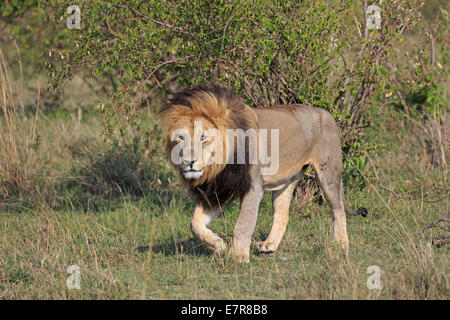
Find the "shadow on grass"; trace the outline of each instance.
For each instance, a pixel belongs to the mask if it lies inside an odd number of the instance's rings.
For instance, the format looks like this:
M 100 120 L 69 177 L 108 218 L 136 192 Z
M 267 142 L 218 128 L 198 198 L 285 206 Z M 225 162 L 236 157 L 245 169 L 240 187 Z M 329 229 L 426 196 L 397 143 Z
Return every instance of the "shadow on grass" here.
M 160 207 L 170 202 L 178 193 L 178 184 L 172 181 L 177 181 L 174 171 L 168 168 L 166 159 L 156 152 L 145 156 L 145 149 L 138 145 L 132 144 L 126 146 L 114 147 L 107 151 L 92 155 L 86 164 L 72 169 L 71 177 L 60 182 L 56 189 L 60 189 L 64 195 L 60 197 L 53 207 L 57 209 L 69 208 L 79 210 L 96 212 L 111 211 L 122 206 L 124 201 L 139 201 L 143 200 L 149 203 Z
M 186 240 L 174 241 L 172 240 L 161 242 L 151 246 L 147 245 L 142 245 L 137 247 L 137 250 L 141 253 L 147 252 L 151 249 L 153 253 L 158 254 L 162 254 L 166 256 L 174 256 L 178 254 L 183 254 L 195 256 L 210 256 L 212 253 L 205 248 L 193 237 Z

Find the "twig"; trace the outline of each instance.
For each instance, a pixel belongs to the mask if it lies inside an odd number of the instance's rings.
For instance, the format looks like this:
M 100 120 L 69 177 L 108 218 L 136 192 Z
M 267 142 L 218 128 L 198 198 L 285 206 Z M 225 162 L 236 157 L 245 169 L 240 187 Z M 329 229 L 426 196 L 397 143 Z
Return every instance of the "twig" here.
M 415 232 L 415 234 L 418 234 L 423 232 L 431 228 L 436 227 L 447 232 L 450 232 L 450 230 L 437 225 L 440 224 L 438 223 L 445 222 L 450 223 L 450 219 L 446 218 L 450 216 L 450 211 L 448 211 L 445 215 L 441 217 L 429 224 L 425 226 L 421 229 Z
M 222 39 L 221 46 L 220 54 L 222 54 L 223 49 L 224 45 L 224 42 L 227 29 L 230 23 L 233 19 L 237 12 L 236 10 L 231 16 L 227 22 L 224 28 L 223 33 Z
M 153 22 L 153 23 L 158 24 L 164 27 L 171 28 L 169 29 L 174 29 L 184 34 L 190 35 L 190 33 L 184 30 L 180 27 L 169 24 L 149 17 L 134 9 L 132 9 L 125 5 L 117 4 L 111 4 L 114 6 L 126 9 L 132 12 L 136 15 L 143 18 Z
M 400 194 L 398 193 L 394 190 L 386 187 L 382 185 L 381 180 L 380 180 L 375 167 L 370 157 L 368 155 L 367 158 L 373 170 L 375 177 L 380 188 L 387 191 L 400 198 L 406 200 L 415 200 L 412 196 L 404 194 Z M 423 202 L 430 203 L 434 203 L 439 202 L 445 199 L 447 199 L 450 194 L 450 193 L 447 193 L 446 195 L 440 198 L 432 200 L 428 200 L 422 199 Z
M 367 39 L 368 37 L 368 28 L 367 23 L 368 19 L 367 8 L 367 0 L 365 0 L 364 3 L 364 12 L 365 22 L 364 39 Z
M 422 201 L 429 203 L 434 203 L 439 202 L 449 197 L 450 193 L 447 193 L 446 195 L 441 198 L 440 198 L 433 200 L 425 200 L 425 199 Z
M 412 200 L 412 199 L 409 195 L 409 197 L 399 194 L 395 191 L 394 190 L 383 186 L 379 178 L 375 167 L 371 159 L 367 156 L 368 159 L 370 164 L 371 164 L 375 177 L 380 188 L 387 191 L 400 198 L 406 200 Z
M 152 71 L 147 77 L 141 84 L 138 88 L 139 89 L 145 84 L 146 84 L 149 79 L 162 67 L 166 65 L 179 62 L 184 59 L 186 60 L 195 56 L 196 55 L 191 55 L 184 57 L 176 58 L 169 60 L 163 62 L 154 67 Z M 137 98 L 139 92 L 137 92 L 134 98 Z

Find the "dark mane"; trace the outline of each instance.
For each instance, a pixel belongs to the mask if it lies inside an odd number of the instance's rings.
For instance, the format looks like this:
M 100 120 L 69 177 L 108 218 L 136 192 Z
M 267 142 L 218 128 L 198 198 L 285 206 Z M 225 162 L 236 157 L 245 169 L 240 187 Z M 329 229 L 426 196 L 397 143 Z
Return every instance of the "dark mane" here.
M 239 199 L 245 195 L 249 191 L 251 186 L 250 166 L 247 162 L 246 164 L 228 164 L 223 171 L 212 180 L 196 187 L 192 187 L 191 190 L 200 202 L 201 201 L 206 208 L 214 208 L 221 207 L 226 204 L 235 199 Z

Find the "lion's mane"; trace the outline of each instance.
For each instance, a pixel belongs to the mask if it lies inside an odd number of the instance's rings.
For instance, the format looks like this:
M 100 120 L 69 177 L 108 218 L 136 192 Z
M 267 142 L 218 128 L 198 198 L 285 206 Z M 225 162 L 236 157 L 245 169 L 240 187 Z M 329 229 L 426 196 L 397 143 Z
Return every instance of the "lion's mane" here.
M 172 96 L 161 111 L 164 123 L 169 130 L 175 130 L 175 125 L 180 118 L 188 115 L 193 119 L 204 117 L 210 121 L 223 133 L 227 129 L 258 129 L 258 123 L 255 115 L 251 108 L 244 103 L 241 98 L 228 89 L 218 85 L 211 85 L 207 86 L 198 86 L 179 92 Z M 251 185 L 250 165 L 248 159 L 248 144 L 246 150 L 246 160 L 244 164 L 237 164 L 236 158 L 232 164 L 213 164 L 206 167 L 204 175 L 200 179 L 194 180 L 188 180 L 183 178 L 197 198 L 209 207 L 216 207 L 221 206 L 235 198 L 240 198 L 250 189 Z M 168 145 L 171 146 L 170 135 Z M 224 140 L 226 135 L 222 134 Z

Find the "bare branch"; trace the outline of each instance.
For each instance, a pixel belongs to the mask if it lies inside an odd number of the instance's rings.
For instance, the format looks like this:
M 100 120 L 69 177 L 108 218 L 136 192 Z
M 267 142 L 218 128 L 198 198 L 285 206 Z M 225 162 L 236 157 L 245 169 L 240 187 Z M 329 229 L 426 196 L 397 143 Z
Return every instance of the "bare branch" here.
M 450 217 L 450 211 L 448 211 L 445 215 L 441 217 L 429 224 L 425 226 L 421 229 L 415 232 L 415 234 L 418 234 L 423 232 L 431 228 L 436 227 L 447 232 L 450 232 L 450 229 L 439 226 L 438 224 L 442 222 L 446 223 L 450 223 L 450 219 L 447 218 Z

